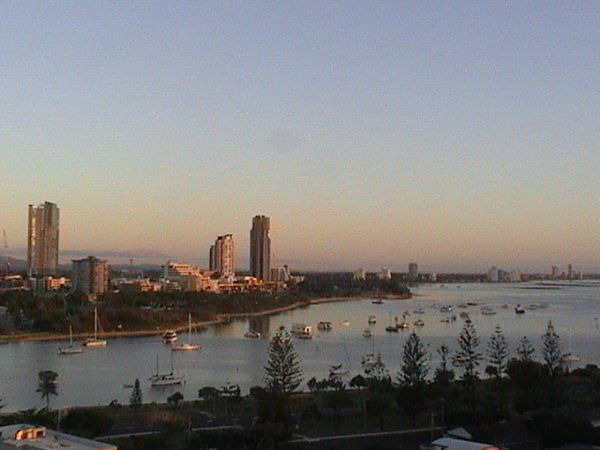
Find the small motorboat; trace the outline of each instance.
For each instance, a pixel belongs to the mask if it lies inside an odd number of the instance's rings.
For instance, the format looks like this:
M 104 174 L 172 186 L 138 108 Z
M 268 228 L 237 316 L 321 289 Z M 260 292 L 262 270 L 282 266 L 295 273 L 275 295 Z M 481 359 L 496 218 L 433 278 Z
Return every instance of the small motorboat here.
M 477 306 L 478 304 L 478 302 L 472 301 L 468 301 L 467 304 L 469 306 Z
M 373 332 L 369 329 L 365 329 L 362 333 L 362 336 L 366 338 L 371 338 L 373 336 Z
M 425 325 L 425 322 L 421 319 L 417 319 L 419 320 L 414 321 L 414 326 L 416 326 L 421 327 Z
M 482 315 L 494 315 L 498 314 L 492 309 L 488 307 L 486 307 L 482 309 L 481 312 Z
M 461 312 L 460 315 L 461 318 L 466 320 L 470 318 L 469 313 L 465 312 Z
M 317 328 L 318 330 L 323 331 L 330 331 L 332 328 L 332 323 L 328 321 L 322 321 L 318 323 Z
M 515 308 L 515 313 L 519 315 L 521 314 L 525 314 L 526 311 L 525 310 L 521 305 L 517 305 Z
M 371 324 L 375 324 L 377 322 L 376 317 L 375 315 L 370 315 L 368 319 L 368 323 Z
M 162 338 L 164 343 L 167 344 L 175 342 L 178 339 L 176 331 L 172 330 L 167 330 L 163 333 Z
M 397 333 L 398 332 L 398 328 L 396 326 L 390 325 L 386 327 L 385 330 L 387 332 Z
M 259 339 L 263 336 L 262 335 L 260 332 L 249 330 L 251 331 L 247 331 L 244 335 L 244 337 L 251 339 Z
M 425 314 L 425 312 L 424 308 L 420 307 L 422 308 L 417 309 L 412 312 L 415 314 Z
M 380 305 L 384 304 L 383 300 L 381 299 L 376 299 L 372 301 L 372 304 Z
M 445 305 L 447 306 L 443 306 L 440 308 L 440 312 L 445 313 L 453 312 L 452 311 L 452 307 L 449 305 Z
M 459 304 L 458 302 L 457 307 L 462 308 L 466 308 L 469 306 L 466 303 L 462 302 L 460 303 Z

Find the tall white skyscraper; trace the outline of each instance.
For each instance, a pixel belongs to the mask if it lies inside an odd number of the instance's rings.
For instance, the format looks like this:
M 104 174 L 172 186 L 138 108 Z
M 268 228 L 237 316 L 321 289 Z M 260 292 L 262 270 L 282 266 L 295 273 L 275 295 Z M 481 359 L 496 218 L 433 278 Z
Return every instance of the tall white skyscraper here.
M 53 275 L 56 271 L 58 265 L 59 247 L 59 208 L 55 203 L 48 202 L 38 205 L 29 205 L 28 224 L 27 270 L 29 276 L 42 276 Z

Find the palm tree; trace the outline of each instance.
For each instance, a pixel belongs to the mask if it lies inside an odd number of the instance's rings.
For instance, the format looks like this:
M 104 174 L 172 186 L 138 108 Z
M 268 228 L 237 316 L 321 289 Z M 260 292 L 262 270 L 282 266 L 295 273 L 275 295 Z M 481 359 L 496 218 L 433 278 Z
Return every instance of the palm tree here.
M 46 400 L 46 409 L 49 410 L 49 405 L 51 396 L 58 396 L 57 387 L 57 379 L 58 375 L 56 372 L 49 370 L 45 370 L 38 373 L 38 387 L 35 391 L 41 393 L 42 398 Z

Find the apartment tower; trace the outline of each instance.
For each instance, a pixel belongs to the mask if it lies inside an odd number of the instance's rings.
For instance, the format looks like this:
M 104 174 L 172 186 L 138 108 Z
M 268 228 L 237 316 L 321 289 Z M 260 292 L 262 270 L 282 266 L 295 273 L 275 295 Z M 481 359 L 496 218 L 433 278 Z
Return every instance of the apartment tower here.
M 109 266 L 107 260 L 101 260 L 92 256 L 86 258 L 72 261 L 73 265 L 73 275 L 72 273 L 73 290 L 81 292 L 90 295 L 102 294 L 108 291 L 109 287 Z
M 29 276 L 46 276 L 55 274 L 58 265 L 59 247 L 59 208 L 55 203 L 48 202 L 38 205 L 29 205 L 28 220 L 27 270 Z
M 270 217 L 260 216 L 254 216 L 252 223 L 252 228 L 250 232 L 250 275 L 263 280 L 268 280 L 270 276 L 270 247 L 271 241 L 269 236 L 270 224 Z
M 210 259 L 209 267 L 211 271 L 216 271 L 220 273 L 222 277 L 229 277 L 235 275 L 234 258 L 234 244 L 232 234 L 227 234 L 222 236 L 218 236 L 214 244 L 210 248 L 209 261 Z

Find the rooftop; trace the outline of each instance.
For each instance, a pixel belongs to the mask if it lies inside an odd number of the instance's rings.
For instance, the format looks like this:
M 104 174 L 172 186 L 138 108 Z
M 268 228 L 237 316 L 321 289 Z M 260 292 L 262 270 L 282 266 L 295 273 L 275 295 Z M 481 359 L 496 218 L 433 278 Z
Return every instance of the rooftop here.
M 0 449 L 17 449 L 21 448 L 47 450 L 65 449 L 74 450 L 117 450 L 116 446 L 59 432 L 39 426 L 35 426 L 28 424 L 17 424 L 0 427 Z

